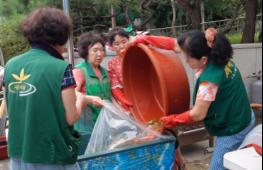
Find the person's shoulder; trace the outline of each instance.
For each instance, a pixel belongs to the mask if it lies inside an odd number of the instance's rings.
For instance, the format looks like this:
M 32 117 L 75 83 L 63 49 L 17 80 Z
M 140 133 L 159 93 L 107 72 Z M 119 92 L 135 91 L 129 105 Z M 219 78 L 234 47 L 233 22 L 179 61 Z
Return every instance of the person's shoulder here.
M 225 76 L 225 67 L 224 65 L 208 64 L 205 69 L 205 71 L 201 74 L 200 78 L 202 81 L 206 81 L 217 84 L 218 85 L 220 85 L 223 80 Z
M 9 60 L 6 64 L 6 67 L 10 65 L 11 64 L 18 62 L 19 62 L 19 61 L 21 58 L 27 56 L 25 55 L 29 55 L 27 54 L 31 52 L 29 51 L 28 51 L 24 53 L 13 57 L 10 59 Z
M 61 58 L 57 58 L 47 53 L 48 54 L 44 54 L 48 56 L 47 58 L 48 58 L 47 62 L 50 64 L 54 64 L 55 65 L 59 64 L 65 66 L 69 66 L 70 64 L 70 63 L 62 58 L 61 60 Z
M 206 68 L 206 70 L 210 72 L 213 71 L 219 72 L 224 71 L 225 67 L 225 65 L 210 64 L 208 64 Z
M 60 69 L 64 70 L 68 68 L 72 68 L 70 67 L 70 63 L 64 60 L 53 57 L 54 58 L 50 58 L 50 60 L 44 61 L 43 60 L 43 64 L 51 66 L 55 68 L 55 67 L 58 68 L 62 68 Z

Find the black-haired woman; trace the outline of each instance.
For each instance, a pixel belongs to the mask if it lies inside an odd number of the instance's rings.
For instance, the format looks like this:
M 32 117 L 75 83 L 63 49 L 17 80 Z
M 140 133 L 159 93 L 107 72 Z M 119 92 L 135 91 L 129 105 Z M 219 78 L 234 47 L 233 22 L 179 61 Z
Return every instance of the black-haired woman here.
M 195 72 L 197 80 L 194 92 L 194 108 L 182 114 L 164 117 L 160 119 L 164 124 L 166 128 L 172 128 L 180 124 L 185 124 L 203 120 L 207 129 L 213 136 L 217 136 L 216 144 L 210 166 L 210 170 L 225 170 L 223 163 L 223 158 L 225 153 L 230 152 L 237 149 L 251 129 L 254 127 L 255 119 L 253 112 L 251 110 L 249 101 L 245 87 L 239 70 L 231 59 L 233 54 L 232 46 L 223 34 L 218 33 L 216 29 L 210 28 L 205 33 L 198 31 L 192 31 L 184 34 L 178 38 L 178 43 L 182 50 L 188 64 Z
M 92 132 L 93 128 L 98 117 L 101 109 L 102 104 L 102 100 L 111 100 L 110 79 L 109 81 L 108 72 L 100 65 L 105 57 L 105 46 L 104 39 L 100 33 L 94 32 L 89 32 L 81 35 L 78 42 L 78 50 L 80 57 L 85 60 L 79 64 L 75 66 L 77 68 L 73 70 L 75 80 L 77 85 L 76 90 L 86 95 L 89 100 L 89 102 L 80 118 L 74 125 L 75 129 L 80 132 L 81 136 L 81 141 L 80 145 L 79 154 L 80 155 L 84 154 L 86 148 Z

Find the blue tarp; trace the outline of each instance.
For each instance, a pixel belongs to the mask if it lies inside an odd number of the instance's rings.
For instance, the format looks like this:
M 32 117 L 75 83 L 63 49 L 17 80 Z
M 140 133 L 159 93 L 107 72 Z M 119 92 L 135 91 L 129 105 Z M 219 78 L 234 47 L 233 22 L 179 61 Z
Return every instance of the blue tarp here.
M 173 140 L 161 140 L 150 143 L 120 150 L 116 150 L 112 152 L 108 153 L 92 155 L 83 156 L 79 157 L 78 162 L 80 166 L 81 170 L 174 170 L 174 154 L 175 146 Z

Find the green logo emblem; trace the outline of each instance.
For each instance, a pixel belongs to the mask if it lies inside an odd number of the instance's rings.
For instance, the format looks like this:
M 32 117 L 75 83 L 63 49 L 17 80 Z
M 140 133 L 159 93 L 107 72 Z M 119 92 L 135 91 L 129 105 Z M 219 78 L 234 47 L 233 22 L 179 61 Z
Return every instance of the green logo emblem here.
M 26 75 L 25 76 L 24 68 L 22 68 L 20 72 L 20 74 L 19 76 L 15 74 L 12 74 L 13 78 L 18 81 L 10 83 L 8 87 L 8 91 L 11 93 L 16 93 L 20 95 L 18 96 L 27 96 L 32 94 L 36 92 L 36 87 L 34 85 L 24 82 L 24 81 L 29 79 L 31 75 L 30 74 Z

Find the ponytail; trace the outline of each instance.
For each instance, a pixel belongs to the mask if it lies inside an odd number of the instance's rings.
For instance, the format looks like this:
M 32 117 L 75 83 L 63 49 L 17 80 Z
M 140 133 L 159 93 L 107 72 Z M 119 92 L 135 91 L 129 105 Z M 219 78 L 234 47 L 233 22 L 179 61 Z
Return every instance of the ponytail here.
M 232 59 L 233 53 L 233 49 L 230 43 L 226 37 L 222 34 L 221 35 L 220 33 L 216 35 L 209 57 L 209 61 L 214 64 L 221 65 L 225 65 Z
M 217 30 L 213 28 L 210 28 L 204 33 L 198 30 L 188 31 L 190 32 L 185 33 L 178 37 L 177 41 L 181 49 L 193 58 L 200 60 L 203 56 L 207 56 L 208 58 L 208 62 L 212 64 L 221 65 L 226 65 L 233 55 L 233 50 L 231 44 L 223 34 L 217 32 Z

